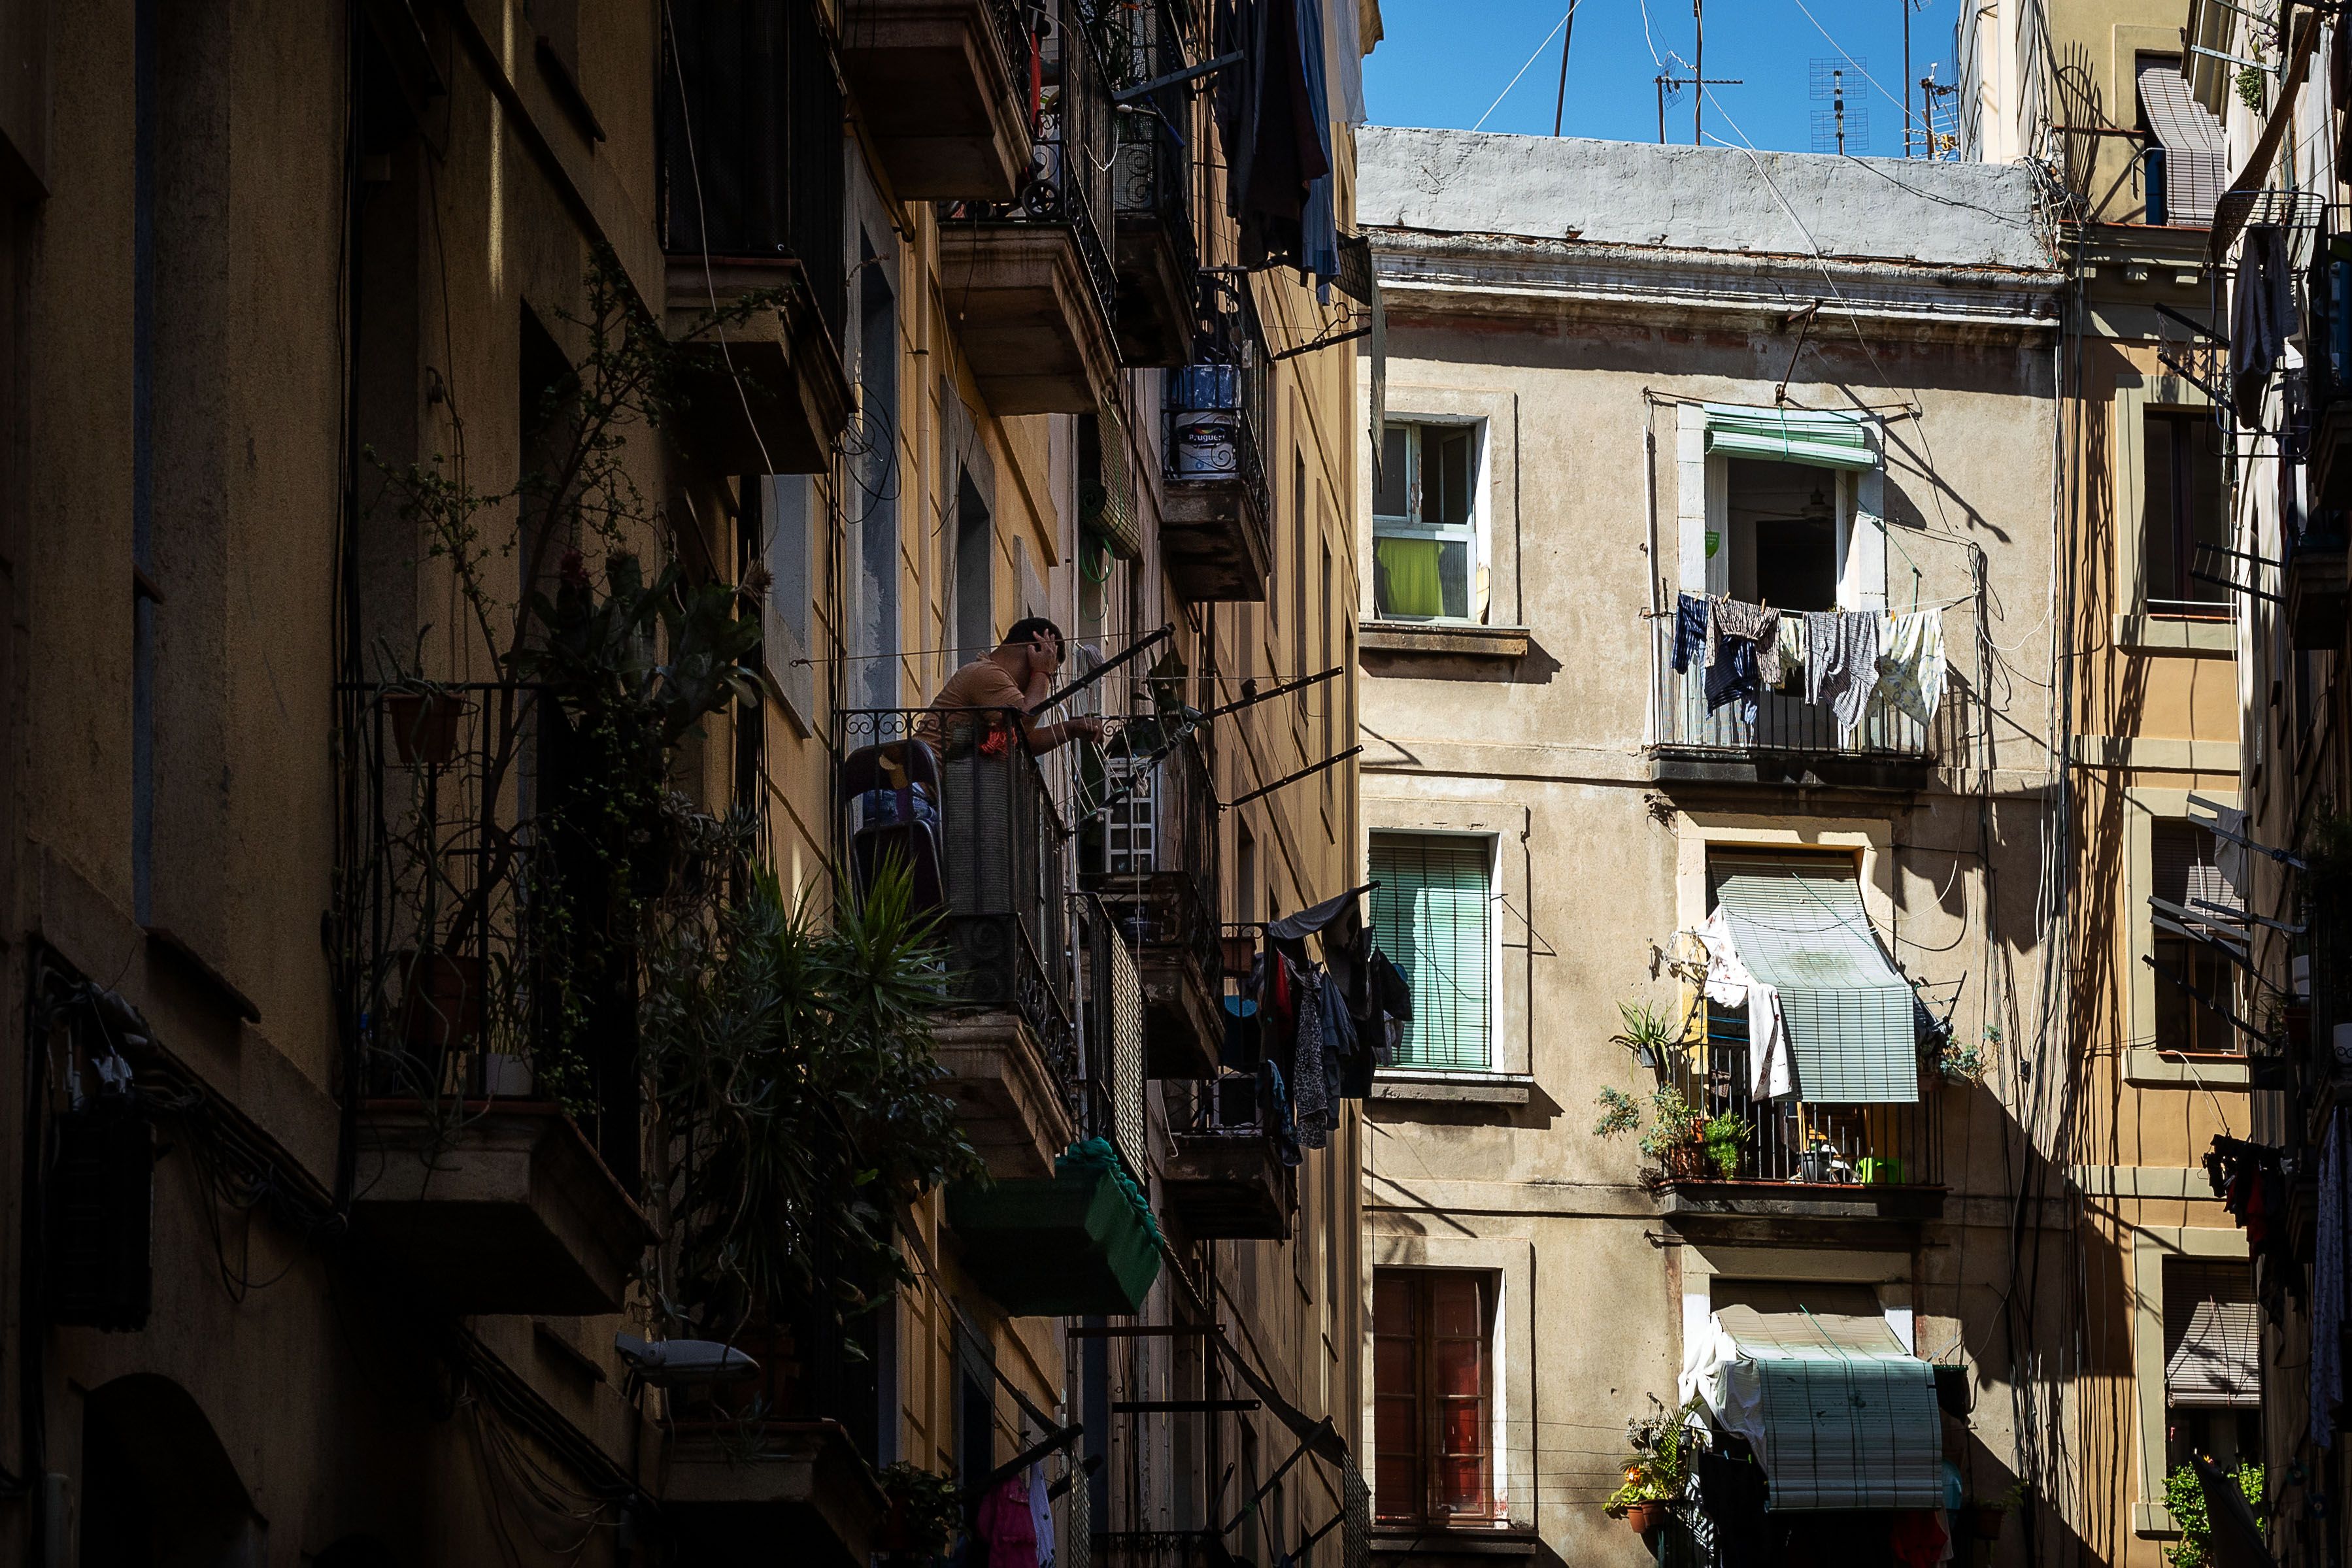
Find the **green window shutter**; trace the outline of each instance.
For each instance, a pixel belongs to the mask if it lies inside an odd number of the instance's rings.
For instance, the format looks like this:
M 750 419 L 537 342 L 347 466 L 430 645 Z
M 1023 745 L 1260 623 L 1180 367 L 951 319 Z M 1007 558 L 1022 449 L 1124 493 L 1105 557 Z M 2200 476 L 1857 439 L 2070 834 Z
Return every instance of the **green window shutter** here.
M 1373 893 L 1374 938 L 1412 988 L 1413 1018 L 1406 1023 L 1397 1066 L 1482 1070 L 1490 1066 L 1492 915 L 1489 843 L 1465 836 L 1374 833 L 1370 843 L 1370 875 L 1381 884 Z
M 1707 454 L 1789 462 L 1835 468 L 1867 470 L 1880 466 L 1865 424 L 1858 416 L 1834 412 L 1706 404 L 1706 443 Z
M 1852 863 L 1811 857 L 1711 855 L 1709 873 L 1740 958 L 1758 979 L 1778 988 L 1800 1099 L 1815 1104 L 1911 1103 L 1920 1099 L 1916 996 L 1881 947 L 1868 919 Z

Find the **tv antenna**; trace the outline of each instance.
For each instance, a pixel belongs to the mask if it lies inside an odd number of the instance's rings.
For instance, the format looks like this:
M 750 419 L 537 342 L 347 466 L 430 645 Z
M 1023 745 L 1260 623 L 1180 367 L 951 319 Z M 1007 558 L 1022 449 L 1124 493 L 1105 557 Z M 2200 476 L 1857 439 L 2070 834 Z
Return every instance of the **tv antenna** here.
M 1865 61 L 1853 57 L 1817 57 L 1811 62 L 1809 97 L 1822 107 L 1814 109 L 1811 115 L 1812 152 L 1846 154 L 1850 140 L 1857 152 L 1867 152 L 1869 143 L 1867 102 L 1859 99 L 1850 106 L 1846 99 L 1843 78 L 1849 68 L 1858 76 L 1865 75 Z

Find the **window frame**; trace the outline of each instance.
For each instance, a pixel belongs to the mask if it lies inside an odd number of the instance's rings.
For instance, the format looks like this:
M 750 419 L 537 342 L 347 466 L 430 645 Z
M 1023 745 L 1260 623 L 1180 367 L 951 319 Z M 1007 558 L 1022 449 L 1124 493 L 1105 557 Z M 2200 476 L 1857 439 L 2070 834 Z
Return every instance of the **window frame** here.
M 2209 605 L 2184 605 L 2151 598 L 2144 545 L 2147 528 L 2146 485 L 2146 414 L 2155 413 L 2210 416 L 2213 406 L 2204 394 L 2178 374 L 2159 373 L 2118 382 L 2111 407 L 2115 445 L 2113 515 L 2116 575 L 2113 592 L 2117 603 L 2116 629 L 2120 642 L 2138 646 L 2147 634 L 2133 624 L 2141 620 L 2191 626 L 2190 636 L 2197 636 L 2196 623 L 2233 621 L 2235 609 L 2227 600 Z M 2236 537 L 2235 477 L 2225 457 L 2224 538 Z M 2215 643 L 2189 643 L 2189 647 L 2234 648 L 2233 635 L 2225 625 L 2210 627 Z
M 1675 591 L 1698 595 L 1731 593 L 1730 455 L 1707 450 L 1707 404 L 1684 403 L 1676 413 L 1675 578 L 1667 586 L 1669 602 Z M 1796 467 L 1819 467 L 1833 494 L 1835 602 L 1842 611 L 1885 611 L 1889 607 L 1885 528 L 1865 524 L 1885 518 L 1885 443 L 1883 421 L 1874 416 L 1862 421 L 1876 464 L 1868 469 L 1795 463 Z
M 1381 427 L 1382 443 L 1391 428 L 1413 433 L 1427 429 L 1461 430 L 1468 432 L 1470 467 L 1466 517 L 1462 524 L 1430 523 L 1417 516 L 1424 491 L 1420 483 L 1421 444 L 1408 433 L 1403 486 L 1407 516 L 1381 513 L 1379 487 L 1373 486 L 1370 509 L 1373 558 L 1370 579 L 1373 617 L 1378 621 L 1424 625 L 1485 624 L 1491 601 L 1480 591 L 1481 577 L 1489 569 L 1488 520 L 1491 505 L 1488 420 L 1481 415 L 1402 414 L 1392 412 Z M 1378 545 L 1386 537 L 1462 543 L 1466 546 L 1465 594 L 1467 613 L 1461 615 L 1418 616 L 1392 611 L 1380 602 Z
M 1376 1526 L 1421 1530 L 1495 1529 L 1507 1524 L 1508 1509 L 1498 1427 L 1503 1379 L 1498 1353 L 1503 1278 L 1492 1269 L 1380 1265 L 1372 1269 L 1372 1311 L 1367 1331 L 1372 1348 L 1372 1513 Z M 1446 1395 L 1440 1390 L 1437 1365 L 1434 1298 L 1438 1285 L 1467 1281 L 1476 1293 L 1479 1389 L 1475 1396 Z M 1481 1409 L 1469 1429 L 1477 1433 L 1479 1447 L 1465 1452 L 1480 1465 L 1481 1506 L 1457 1511 L 1439 1502 L 1440 1478 L 1446 1465 L 1444 1409 L 1448 1400 L 1473 1398 Z M 1381 1403 L 1402 1398 L 1412 1401 L 1412 1447 L 1405 1456 L 1411 1467 L 1412 1508 L 1402 1512 L 1383 1507 L 1382 1460 L 1397 1451 L 1381 1448 Z M 1404 1394 L 1384 1393 L 1380 1375 L 1381 1345 L 1402 1340 L 1410 1345 L 1412 1389 Z M 1407 1333 L 1383 1332 L 1381 1304 L 1384 1285 L 1411 1291 L 1414 1320 Z
M 2133 1508 L 2134 1534 L 2143 1537 L 2176 1536 L 2179 1527 L 2164 1503 L 2164 1485 L 2168 1468 L 2169 1405 L 2165 1377 L 2165 1261 L 2168 1258 L 2252 1262 L 2244 1231 L 2235 1228 L 2142 1225 L 2134 1235 L 2131 1253 L 2132 1390 L 2138 1427 L 2138 1486 Z M 2183 1181 L 2201 1181 L 2203 1173 L 2191 1167 L 2181 1171 Z
M 2139 411 L 2141 483 L 2139 538 L 2142 602 L 2147 612 L 2160 617 L 2195 620 L 2223 619 L 2231 613 L 2226 589 L 2206 583 L 2213 597 L 2195 598 L 2195 524 L 2191 479 L 2193 457 L 2183 438 L 2204 438 L 2199 427 L 2210 423 L 2210 409 L 2144 402 Z M 2149 532 L 2156 497 L 2150 492 L 2146 474 L 2149 427 L 2159 423 L 2168 427 L 2170 458 L 2167 489 L 2172 517 L 2173 580 L 2165 586 L 2176 591 L 2159 597 L 2150 578 Z M 2221 489 L 2213 499 L 2224 549 L 2230 537 L 2229 453 L 2214 453 Z
M 2189 820 L 2189 789 L 2134 786 L 2124 791 L 2126 881 L 2116 940 L 2124 946 L 2127 970 L 2124 1041 L 2126 1082 L 2137 1086 L 2173 1087 L 2190 1092 L 2250 1087 L 2250 1059 L 2242 1049 L 2222 1054 L 2183 1051 L 2160 1045 L 2157 1033 L 2158 988 L 2168 985 L 2144 958 L 2154 957 L 2157 931 L 2146 899 L 2154 890 L 2154 825 L 2158 821 Z M 2240 804 L 2236 791 L 2214 786 L 2196 792 L 2228 806 Z M 2229 1028 L 2215 1018 L 2217 1028 Z
M 1481 1040 L 1483 1061 L 1475 1064 L 1400 1059 L 1391 1065 L 1394 1071 L 1409 1072 L 1454 1072 L 1485 1074 L 1503 1071 L 1498 1063 L 1501 926 L 1494 907 L 1497 901 L 1499 836 L 1492 832 L 1455 831 L 1438 827 L 1373 827 L 1367 834 L 1366 874 L 1377 878 L 1374 858 L 1381 840 L 1445 841 L 1476 846 L 1484 861 L 1486 921 L 1485 940 L 1486 985 Z M 1417 996 L 1413 1019 L 1406 1024 L 1406 1040 L 1427 1015 Z M 1377 933 L 1381 889 L 1373 893 L 1373 920 Z

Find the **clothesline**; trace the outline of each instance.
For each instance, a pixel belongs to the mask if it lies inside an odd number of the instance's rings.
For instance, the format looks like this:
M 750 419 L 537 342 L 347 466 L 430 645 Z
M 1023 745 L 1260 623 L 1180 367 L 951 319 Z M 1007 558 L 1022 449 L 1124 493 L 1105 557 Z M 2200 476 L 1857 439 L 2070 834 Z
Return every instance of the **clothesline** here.
M 1874 612 L 1866 611 L 1843 612 L 1849 613 L 1876 613 L 1894 615 L 1946 610 L 1974 602 L 1976 595 L 1972 592 L 1943 601 L 1917 606 L 1910 610 L 1885 609 Z M 1653 620 L 1672 619 L 1679 612 L 1675 609 L 1641 609 L 1634 612 L 1636 618 Z M 1728 600 L 1728 595 L 1709 595 L 1705 597 Z M 1782 613 L 1802 614 L 1808 612 L 1783 612 Z M 1759 608 L 1771 608 L 1767 604 L 1759 604 Z

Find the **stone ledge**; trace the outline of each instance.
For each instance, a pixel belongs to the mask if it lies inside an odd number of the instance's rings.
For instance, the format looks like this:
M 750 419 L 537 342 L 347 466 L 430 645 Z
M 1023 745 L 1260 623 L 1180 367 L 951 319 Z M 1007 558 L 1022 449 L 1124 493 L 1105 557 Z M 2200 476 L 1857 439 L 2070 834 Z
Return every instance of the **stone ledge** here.
M 1422 1072 L 1384 1071 L 1376 1074 L 1370 1096 L 1375 1100 L 1434 1103 L 1498 1103 L 1522 1105 L 1529 1103 L 1535 1082 L 1530 1075 L 1493 1072 Z
M 2234 621 L 2144 614 L 2116 616 L 2114 634 L 2118 647 L 2137 652 L 2198 657 L 2235 657 L 2236 632 Z
M 1496 626 L 1463 623 L 1382 621 L 1360 622 L 1358 645 L 1360 653 L 1433 655 L 1512 660 L 1525 658 L 1530 648 L 1530 632 L 1524 626 Z

